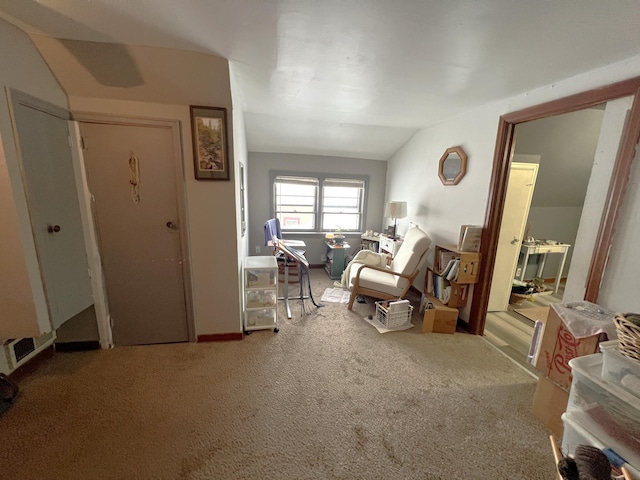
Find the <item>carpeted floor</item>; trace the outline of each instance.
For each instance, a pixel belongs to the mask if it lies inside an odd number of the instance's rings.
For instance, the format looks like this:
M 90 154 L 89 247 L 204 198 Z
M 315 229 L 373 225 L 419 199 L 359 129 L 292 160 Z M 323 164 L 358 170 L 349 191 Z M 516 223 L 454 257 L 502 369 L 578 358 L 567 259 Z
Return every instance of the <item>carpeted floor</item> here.
M 372 300 L 354 306 L 355 313 L 348 313 L 344 304 L 332 303 L 322 308 L 301 316 L 300 301 L 292 301 L 294 318 L 287 320 L 281 307 L 280 332 L 258 331 L 237 342 L 121 347 L 108 351 L 58 354 L 21 385 L 22 394 L 1 418 L 0 478 L 20 479 L 474 479 L 552 479 L 555 473 L 547 432 L 530 413 L 535 380 L 487 343 L 483 338 L 459 332 L 453 335 L 420 333 L 417 299 L 413 295 L 415 328 L 401 332 L 381 334 L 361 318 L 375 310 Z M 317 300 L 331 283 L 323 270 L 313 270 L 312 280 Z

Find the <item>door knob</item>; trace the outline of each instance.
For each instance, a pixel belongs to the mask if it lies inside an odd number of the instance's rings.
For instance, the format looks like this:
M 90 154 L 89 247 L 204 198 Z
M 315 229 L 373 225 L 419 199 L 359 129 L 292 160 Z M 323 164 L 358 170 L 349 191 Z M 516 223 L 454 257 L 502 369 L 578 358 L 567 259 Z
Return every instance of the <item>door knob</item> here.
M 47 230 L 50 233 L 58 233 L 61 229 L 59 225 L 48 225 Z
M 516 237 L 514 236 L 513 240 L 510 243 L 514 245 L 520 242 L 520 240 Z
M 172 222 L 170 221 L 169 220 L 166 224 L 167 227 L 175 231 L 176 230 L 178 229 L 178 226 Z

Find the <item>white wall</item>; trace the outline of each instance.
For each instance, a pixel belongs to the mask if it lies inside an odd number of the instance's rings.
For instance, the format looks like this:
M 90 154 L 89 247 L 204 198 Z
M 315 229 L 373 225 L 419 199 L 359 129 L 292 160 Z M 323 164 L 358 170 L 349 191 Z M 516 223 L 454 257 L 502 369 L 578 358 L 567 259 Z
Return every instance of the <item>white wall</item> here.
M 248 185 L 248 205 L 250 213 L 249 234 L 249 255 L 266 255 L 271 253 L 264 247 L 263 225 L 266 220 L 273 217 L 273 208 L 269 203 L 271 186 L 269 176 L 271 170 L 340 174 L 369 175 L 369 190 L 365 224 L 365 228 L 380 232 L 382 225 L 382 219 L 384 211 L 384 196 L 387 166 L 387 162 L 361 159 L 311 155 L 280 154 L 257 152 L 249 152 Z M 323 242 L 324 234 L 291 234 L 289 238 L 302 239 L 307 244 L 306 257 L 310 264 L 320 264 L 326 248 Z M 346 234 L 348 243 L 355 246 L 360 244 L 360 234 Z M 256 246 L 261 250 L 258 254 Z
M 635 58 L 556 83 L 519 96 L 494 103 L 421 130 L 389 161 L 387 189 L 387 198 L 408 199 L 410 216 L 428 232 L 436 243 L 454 243 L 457 237 L 459 226 L 466 223 L 483 224 L 486 210 L 498 122 L 500 115 L 635 76 L 640 75 L 640 56 Z M 461 145 L 469 157 L 467 174 L 457 186 L 443 186 L 437 175 L 438 162 L 445 149 L 455 145 Z M 604 291 L 600 302 L 606 306 L 616 299 Z M 619 289 L 633 297 L 633 289 L 614 280 Z M 634 256 L 635 252 L 622 248 L 620 252 L 614 251 L 612 257 L 617 255 Z M 461 313 L 461 317 L 468 320 L 470 301 Z M 591 222 L 599 223 L 600 214 L 591 218 Z M 614 162 L 615 151 L 605 161 Z M 401 232 L 407 228 L 406 221 L 401 223 Z M 585 261 L 577 258 L 574 251 L 574 260 Z
M 230 64 L 230 71 L 231 89 L 233 108 L 233 139 L 234 161 L 236 204 L 236 227 L 238 271 L 239 285 L 239 300 L 241 307 L 243 306 L 242 277 L 242 267 L 245 259 L 248 254 L 249 236 L 248 229 L 249 221 L 248 217 L 249 213 L 248 202 L 246 192 L 241 191 L 241 185 L 244 180 L 245 184 L 245 189 L 248 167 L 248 157 L 245 124 L 243 109 L 244 103 L 232 66 Z M 246 228 L 243 234 L 242 229 L 241 205 L 241 195 L 244 195 L 245 215 Z M 241 176 L 241 172 L 240 164 L 244 164 L 244 179 Z M 242 318 L 240 318 L 241 324 L 240 328 L 242 328 Z
M 600 293 L 600 303 L 615 311 L 626 312 L 640 312 L 640 299 L 638 293 L 640 289 L 640 255 L 638 249 L 640 234 L 640 164 L 639 160 L 640 154 L 637 153 L 632 169 L 630 179 L 625 196 L 625 203 L 621 211 L 614 236 L 609 261 L 607 265 Z
M 38 336 L 40 332 L 51 330 L 30 223 L 25 193 L 23 188 L 16 147 L 14 140 L 6 89 L 11 88 L 17 89 L 61 107 L 68 108 L 65 94 L 27 35 L 7 22 L 0 20 L 0 80 L 0 85 L 5 89 L 0 96 L 0 223 L 2 230 L 0 241 L 0 338 Z

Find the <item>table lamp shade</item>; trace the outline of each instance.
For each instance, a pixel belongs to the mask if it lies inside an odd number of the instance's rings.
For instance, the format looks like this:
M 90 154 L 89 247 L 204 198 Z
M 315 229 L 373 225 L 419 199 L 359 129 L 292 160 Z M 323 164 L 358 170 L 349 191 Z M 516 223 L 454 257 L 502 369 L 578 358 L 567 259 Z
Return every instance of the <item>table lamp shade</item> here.
M 386 204 L 385 217 L 395 219 L 405 218 L 407 215 L 407 202 L 391 201 Z

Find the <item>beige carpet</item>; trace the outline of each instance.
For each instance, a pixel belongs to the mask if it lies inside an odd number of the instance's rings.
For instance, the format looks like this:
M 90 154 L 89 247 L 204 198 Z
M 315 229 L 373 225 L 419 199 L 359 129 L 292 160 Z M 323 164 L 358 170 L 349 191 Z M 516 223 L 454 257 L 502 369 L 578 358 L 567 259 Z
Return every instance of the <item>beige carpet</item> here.
M 344 304 L 330 304 L 302 318 L 299 301 L 292 302 L 294 319 L 281 321 L 281 332 L 258 331 L 238 342 L 122 347 L 107 351 L 58 354 L 21 385 L 22 395 L 1 418 L 0 478 L 23 479 L 488 479 L 552 479 L 555 473 L 547 432 L 530 413 L 535 380 L 479 337 L 466 334 L 419 334 L 419 327 L 396 333 L 380 334 L 361 318 L 375 310 L 370 298 L 367 304 L 355 304 L 356 313 L 348 313 Z M 331 282 L 321 269 L 312 274 L 317 299 Z

